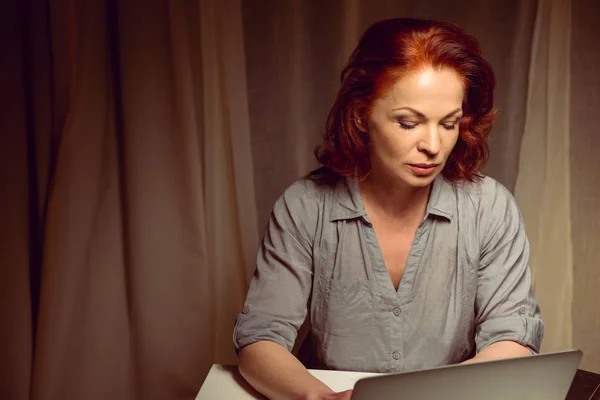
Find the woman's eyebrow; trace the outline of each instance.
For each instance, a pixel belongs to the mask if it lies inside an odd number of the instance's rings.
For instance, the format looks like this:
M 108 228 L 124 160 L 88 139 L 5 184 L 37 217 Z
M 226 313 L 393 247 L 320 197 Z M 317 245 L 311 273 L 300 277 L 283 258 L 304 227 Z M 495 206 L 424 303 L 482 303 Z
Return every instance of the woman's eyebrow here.
M 417 116 L 423 119 L 426 119 L 426 116 L 422 113 L 410 107 L 401 107 L 391 110 L 393 111 L 406 110 L 411 112 Z
M 395 111 L 404 110 L 411 112 L 417 116 L 422 119 L 426 119 L 426 116 L 421 112 L 410 107 L 399 107 L 401 108 L 396 108 L 391 111 Z M 458 108 L 445 115 L 442 119 L 442 120 L 450 117 L 456 114 L 462 110 L 462 108 Z
M 441 119 L 446 119 L 450 117 L 455 115 L 461 111 L 462 111 L 462 108 L 458 108 L 453 111 L 449 113 Z

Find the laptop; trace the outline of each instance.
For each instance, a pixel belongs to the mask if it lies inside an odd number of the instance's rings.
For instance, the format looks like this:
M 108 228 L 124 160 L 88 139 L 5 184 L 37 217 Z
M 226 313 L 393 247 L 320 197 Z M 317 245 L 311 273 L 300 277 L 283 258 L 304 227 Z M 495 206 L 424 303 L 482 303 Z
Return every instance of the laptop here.
M 395 373 L 363 378 L 356 382 L 351 399 L 356 400 L 401 400 L 411 399 L 482 400 L 564 400 L 579 366 L 583 354 L 579 349 L 567 351 L 477 363 L 452 365 L 404 373 Z

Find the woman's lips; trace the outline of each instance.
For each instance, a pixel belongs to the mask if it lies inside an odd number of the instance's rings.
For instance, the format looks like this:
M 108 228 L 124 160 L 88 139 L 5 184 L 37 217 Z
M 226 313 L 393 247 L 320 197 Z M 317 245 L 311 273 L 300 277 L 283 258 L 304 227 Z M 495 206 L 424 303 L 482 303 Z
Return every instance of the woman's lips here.
M 417 176 L 427 176 L 432 174 L 436 170 L 437 164 L 409 164 L 409 166 Z

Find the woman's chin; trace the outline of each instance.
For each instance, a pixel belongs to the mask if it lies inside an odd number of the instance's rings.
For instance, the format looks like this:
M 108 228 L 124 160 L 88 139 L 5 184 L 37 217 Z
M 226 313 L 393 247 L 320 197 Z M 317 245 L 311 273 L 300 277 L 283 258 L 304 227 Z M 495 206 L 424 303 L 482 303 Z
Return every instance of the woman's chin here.
M 424 188 L 430 185 L 439 174 L 441 171 L 437 170 L 430 174 L 417 174 L 411 169 L 407 169 L 404 165 L 403 168 L 393 169 L 389 169 L 383 174 L 371 174 L 370 177 L 379 176 L 385 176 L 385 179 L 375 179 L 379 185 L 390 186 L 399 186 L 415 188 Z
M 439 173 L 436 172 L 428 175 L 418 175 L 409 173 L 407 174 L 402 174 L 402 176 L 398 176 L 401 180 L 405 182 L 408 186 L 416 188 L 426 187 L 432 183 Z

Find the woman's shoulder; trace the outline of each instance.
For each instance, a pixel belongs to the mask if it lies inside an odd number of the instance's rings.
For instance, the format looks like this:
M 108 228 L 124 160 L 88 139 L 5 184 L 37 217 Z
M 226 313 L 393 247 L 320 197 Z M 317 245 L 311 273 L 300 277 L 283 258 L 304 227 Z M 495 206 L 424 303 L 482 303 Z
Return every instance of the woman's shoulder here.
M 514 198 L 512 194 L 501 182 L 489 176 L 481 175 L 472 181 L 461 181 L 454 184 L 458 195 L 468 196 L 479 202 L 483 201 L 486 202 L 494 199 L 508 201 Z
M 342 177 L 335 173 L 324 167 L 321 167 L 310 172 L 288 186 L 282 193 L 281 198 L 286 201 L 295 202 L 302 201 L 319 202 L 323 197 L 325 195 L 334 191 L 336 186 Z
M 325 201 L 326 197 L 334 193 L 336 185 L 341 180 L 340 176 L 323 168 L 319 168 L 298 179 L 285 188 L 277 200 L 273 209 L 274 213 L 279 214 L 284 213 L 289 215 L 293 219 L 298 219 L 310 220 L 316 216 Z
M 473 208 L 478 220 L 485 225 L 489 225 L 493 226 L 499 223 L 503 224 L 512 221 L 516 222 L 520 220 L 520 212 L 513 194 L 507 187 L 497 180 L 488 176 L 481 176 L 471 182 L 459 182 L 454 185 L 458 197 L 462 197 L 466 201 L 458 202 L 465 207 Z M 458 210 L 459 213 L 466 210 Z

